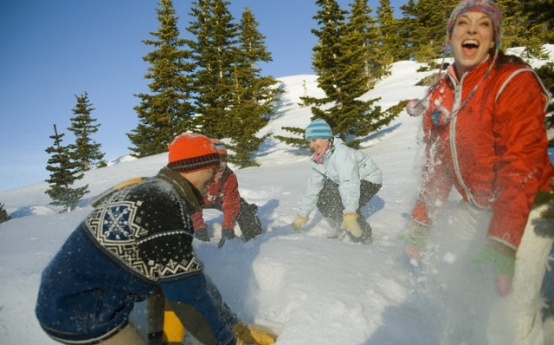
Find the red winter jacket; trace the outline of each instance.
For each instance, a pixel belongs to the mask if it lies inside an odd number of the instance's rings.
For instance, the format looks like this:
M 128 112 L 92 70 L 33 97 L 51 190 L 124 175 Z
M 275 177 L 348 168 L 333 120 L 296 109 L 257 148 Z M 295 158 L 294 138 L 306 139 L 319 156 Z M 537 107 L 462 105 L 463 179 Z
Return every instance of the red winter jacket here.
M 481 208 L 491 208 L 493 215 L 488 231 L 489 236 L 515 249 L 519 246 L 527 219 L 536 194 L 540 190 L 551 190 L 549 183 L 554 175 L 554 170 L 547 152 L 548 145 L 544 123 L 548 98 L 548 94 L 532 70 L 524 65 L 506 64 L 499 69 L 493 68 L 464 108 L 445 125 L 436 125 L 431 122 L 430 113 L 438 103 L 450 110 L 453 104 L 457 107 L 464 102 L 490 66 L 491 58 L 472 70 L 464 74 L 461 81 L 457 81 L 452 66 L 448 71 L 447 76 L 441 80 L 431 97 L 428 113 L 424 115 L 424 143 L 426 147 L 426 160 L 423 173 L 423 187 L 412 214 L 413 219 L 429 225 L 432 220 L 446 204 L 449 193 L 454 186 L 464 199 Z
M 204 209 L 209 208 L 214 208 L 223 212 L 223 216 L 222 229 L 234 229 L 236 219 L 240 211 L 240 195 L 238 189 L 238 183 L 237 178 L 233 171 L 228 167 L 226 167 L 220 179 L 212 184 L 208 190 L 208 194 L 204 199 Z M 195 231 L 203 228 L 207 228 L 202 215 L 202 211 L 196 213 L 192 215 L 193 224 Z

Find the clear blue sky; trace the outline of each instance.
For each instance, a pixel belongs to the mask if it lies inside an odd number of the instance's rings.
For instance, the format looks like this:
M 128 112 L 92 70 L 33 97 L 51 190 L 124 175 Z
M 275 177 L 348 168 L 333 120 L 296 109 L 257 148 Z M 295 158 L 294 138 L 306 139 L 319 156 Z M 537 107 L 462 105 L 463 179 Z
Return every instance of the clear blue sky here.
M 76 101 L 75 96 L 86 92 L 95 110 L 91 114 L 101 126 L 92 139 L 101 144 L 106 160 L 112 160 L 130 153 L 128 147 L 132 146 L 126 135 L 137 126 L 137 118 L 133 107 L 141 102 L 134 94 L 149 92 L 147 86 L 148 80 L 143 78 L 148 66 L 142 59 L 153 48 L 142 43 L 159 27 L 155 10 L 159 7 L 158 0 L 0 0 L 0 191 L 41 182 L 50 176 L 45 168 L 50 157 L 44 150 L 52 145 L 53 124 L 57 125 L 58 131 L 65 133 L 62 144 L 66 145 L 75 141 L 68 129 Z M 230 10 L 237 23 L 245 6 L 249 6 L 260 25 L 258 29 L 266 38 L 265 43 L 272 54 L 273 62 L 261 65 L 262 74 L 280 77 L 302 74 L 312 74 L 311 57 L 316 38 L 310 30 L 317 25 L 313 18 L 318 9 L 314 0 L 231 0 Z M 178 25 L 182 37 L 191 38 L 185 29 L 192 19 L 189 15 L 192 0 L 172 0 L 179 19 Z M 407 0 L 392 0 L 390 5 L 396 10 Z M 343 9 L 348 9 L 349 0 L 337 0 Z M 369 5 L 375 11 L 379 4 L 378 0 L 370 0 Z

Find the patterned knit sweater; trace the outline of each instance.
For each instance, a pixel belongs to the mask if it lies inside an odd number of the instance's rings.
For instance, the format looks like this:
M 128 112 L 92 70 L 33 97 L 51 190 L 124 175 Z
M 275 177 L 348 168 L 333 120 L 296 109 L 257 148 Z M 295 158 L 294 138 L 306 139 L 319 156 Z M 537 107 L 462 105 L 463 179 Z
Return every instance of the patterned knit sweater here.
M 192 248 L 193 230 L 190 214 L 199 210 L 203 197 L 187 180 L 171 169 L 163 168 L 155 177 L 111 194 L 89 214 L 71 235 L 43 272 L 36 308 L 36 315 L 43 329 L 55 340 L 69 344 L 92 344 L 111 337 L 127 324 L 135 302 L 145 300 L 159 285 L 168 300 L 176 305 L 188 305 L 196 309 L 203 319 L 208 320 L 212 333 L 217 335 L 219 343 L 225 344 L 234 340 L 230 329 L 237 319 L 209 286 Z

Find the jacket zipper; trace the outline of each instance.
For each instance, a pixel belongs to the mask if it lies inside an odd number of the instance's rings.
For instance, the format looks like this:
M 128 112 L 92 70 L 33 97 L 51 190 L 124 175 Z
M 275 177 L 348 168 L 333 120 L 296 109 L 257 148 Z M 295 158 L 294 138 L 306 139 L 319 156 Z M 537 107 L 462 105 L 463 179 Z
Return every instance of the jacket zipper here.
M 468 199 L 474 206 L 483 207 L 476 203 L 470 190 L 465 183 L 463 179 L 461 174 L 457 156 L 456 139 L 456 124 L 458 116 L 454 116 L 450 122 L 450 139 L 449 137 L 453 165 L 457 180 L 462 187 L 465 191 Z M 459 83 L 453 78 L 449 75 L 452 81 L 455 86 L 455 99 L 452 111 L 453 112 L 460 107 L 461 102 L 463 79 L 466 77 L 465 73 Z

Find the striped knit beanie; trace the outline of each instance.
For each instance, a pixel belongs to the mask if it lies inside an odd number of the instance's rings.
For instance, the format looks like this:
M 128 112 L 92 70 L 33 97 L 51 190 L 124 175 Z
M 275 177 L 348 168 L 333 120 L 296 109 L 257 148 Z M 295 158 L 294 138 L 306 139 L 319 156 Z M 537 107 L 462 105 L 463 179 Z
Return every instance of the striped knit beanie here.
M 450 48 L 450 39 L 456 19 L 462 14 L 468 12 L 479 12 L 487 15 L 491 19 L 494 28 L 495 42 L 497 49 L 500 45 L 501 38 L 502 14 L 497 4 L 492 0 L 462 0 L 452 12 L 447 25 L 447 47 Z
M 333 137 L 331 127 L 322 119 L 316 119 L 308 125 L 305 131 L 305 136 L 306 140 L 319 139 L 317 138 L 324 139 L 330 139 Z
M 219 167 L 220 163 L 220 155 L 210 139 L 202 135 L 194 133 L 184 133 L 175 138 L 168 146 L 169 151 L 167 167 L 180 172 L 190 172 L 215 167 Z

